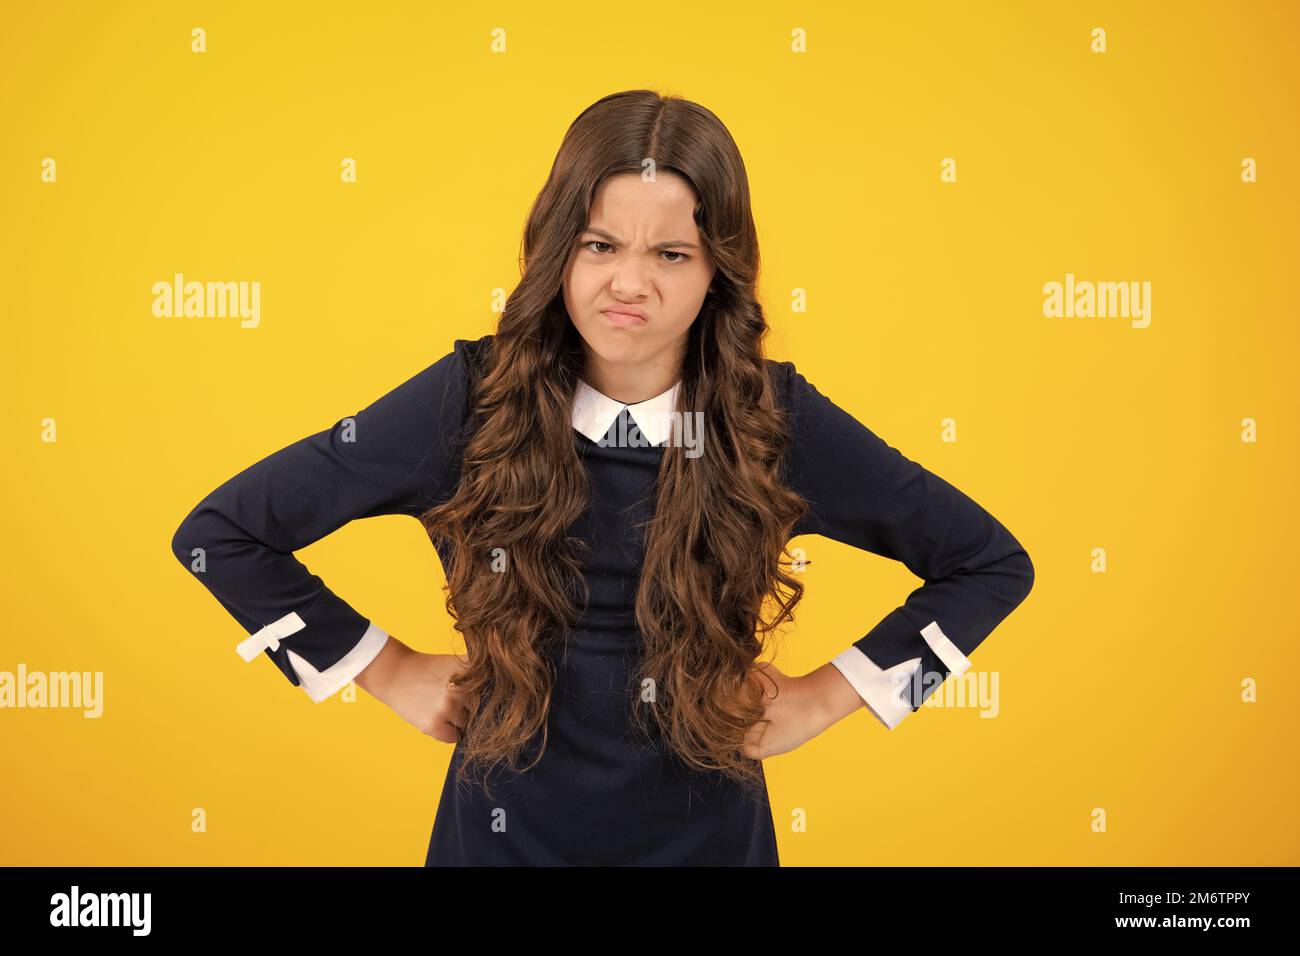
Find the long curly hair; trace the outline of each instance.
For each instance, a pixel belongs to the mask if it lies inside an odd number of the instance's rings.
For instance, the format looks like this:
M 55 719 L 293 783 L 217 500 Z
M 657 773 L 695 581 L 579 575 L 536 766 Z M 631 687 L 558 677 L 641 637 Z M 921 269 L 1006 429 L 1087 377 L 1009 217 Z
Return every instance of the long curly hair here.
M 511 767 L 540 739 L 531 767 L 544 748 L 555 671 L 549 652 L 576 622 L 589 596 L 583 574 L 588 543 L 565 534 L 589 504 L 590 479 L 572 438 L 571 409 L 584 358 L 582 342 L 564 307 L 562 284 L 567 258 L 585 227 L 597 188 L 611 174 L 642 171 L 645 159 L 684 178 L 696 192 L 694 219 L 717 268 L 713 286 L 690 329 L 677 408 L 702 411 L 708 453 L 693 458 L 671 442 L 662 456 L 634 609 L 644 649 L 627 691 L 631 699 L 653 680 L 653 706 L 630 706 L 634 722 L 648 738 L 657 737 L 688 765 L 758 787 L 762 766 L 742 752 L 746 732 L 763 717 L 760 659 L 766 634 L 791 619 L 804 587 L 789 571 L 787 543 L 807 504 L 781 480 L 788 427 L 762 352 L 768 324 L 756 296 L 759 254 L 744 163 L 730 133 L 711 111 L 693 102 L 646 89 L 607 95 L 584 110 L 571 124 L 526 221 L 520 258 L 522 275 L 471 378 L 467 407 L 472 426 L 465 442 L 460 481 L 454 495 L 420 516 L 431 537 L 451 543 L 445 606 L 465 640 L 469 663 L 452 679 L 470 707 L 461 739 L 462 773 L 507 762 Z M 507 554 L 510 573 L 493 573 L 493 561 Z

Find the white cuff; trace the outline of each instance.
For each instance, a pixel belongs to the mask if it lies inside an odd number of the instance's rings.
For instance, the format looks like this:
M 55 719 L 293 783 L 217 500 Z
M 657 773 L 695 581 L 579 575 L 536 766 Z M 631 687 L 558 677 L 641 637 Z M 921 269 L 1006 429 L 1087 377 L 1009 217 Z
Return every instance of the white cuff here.
M 882 669 L 856 646 L 850 646 L 829 662 L 838 669 L 863 699 L 869 710 L 891 731 L 912 709 L 907 699 L 916 671 L 921 666 L 921 658 L 917 657 L 897 664 L 888 669 Z
M 357 645 L 335 664 L 323 671 L 317 671 L 313 666 L 292 650 L 288 650 L 288 660 L 301 681 L 301 685 L 314 702 L 318 703 L 331 696 L 349 683 L 372 662 L 385 645 L 390 635 L 371 622 L 367 630 Z

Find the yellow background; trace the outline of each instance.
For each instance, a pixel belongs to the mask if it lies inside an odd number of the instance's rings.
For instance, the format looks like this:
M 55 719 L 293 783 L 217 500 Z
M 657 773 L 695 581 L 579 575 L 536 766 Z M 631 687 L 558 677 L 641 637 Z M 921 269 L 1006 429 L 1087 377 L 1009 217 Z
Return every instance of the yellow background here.
M 1297 3 L 564 4 L 330 3 L 9 4 L 0 40 L 0 260 L 3 271 L 4 620 L 0 669 L 104 671 L 105 715 L 90 721 L 74 710 L 0 710 L 0 864 L 422 864 L 451 746 L 423 736 L 366 693 L 314 704 L 262 656 L 247 665 L 233 651 L 245 632 L 169 553 L 170 535 L 200 497 L 254 460 L 352 413 L 467 339 L 493 330 L 492 290 L 516 283 L 520 230 L 568 123 L 607 92 L 647 86 L 702 102 L 728 125 L 746 160 L 760 235 L 772 358 L 791 359 L 819 388 L 892 444 L 983 503 L 1025 544 L 1037 568 L 1034 593 L 971 657 L 1000 678 L 1000 715 L 926 707 L 889 732 L 863 710 L 766 766 L 783 864 L 1300 864 L 1296 831 L 1296 473 Z M 363 614 L 422 651 L 453 649 L 435 552 L 414 520 L 387 517 L 352 524 L 298 555 Z M 901 564 L 808 536 L 808 593 L 777 661 L 789 674 L 809 672 L 862 635 L 920 584 Z M 261 281 L 261 327 L 243 330 L 234 319 L 154 318 L 151 285 L 178 272 L 191 279 Z M 1044 318 L 1042 285 L 1070 272 L 1083 280 L 1152 282 L 1152 321 Z M 339 182 L 343 157 L 357 158 L 359 183 Z M 941 158 L 957 159 L 958 182 L 940 183 Z M 58 443 L 39 440 L 44 417 L 57 419 Z M 1258 183 L 1240 181 L 1245 156 L 1258 160 Z M 207 30 L 207 53 L 190 52 L 193 27 Z M 1258 443 L 1240 441 L 1244 417 L 1258 421 Z M 57 160 L 57 183 L 39 181 L 43 158 Z M 790 52 L 792 29 L 807 30 L 807 53 Z M 492 28 L 506 29 L 506 53 L 490 52 Z M 1107 573 L 1091 571 L 1092 548 L 1106 548 Z M 958 442 L 940 441 L 940 422 L 957 420 Z M 1089 50 L 1096 26 L 1107 29 L 1107 52 Z M 794 288 L 807 289 L 808 312 L 791 311 Z M 207 832 L 191 832 L 193 808 L 206 809 Z M 1246 678 L 1258 681 L 1258 702 L 1241 701 Z M 1092 831 L 1093 808 L 1106 810 L 1107 831 Z

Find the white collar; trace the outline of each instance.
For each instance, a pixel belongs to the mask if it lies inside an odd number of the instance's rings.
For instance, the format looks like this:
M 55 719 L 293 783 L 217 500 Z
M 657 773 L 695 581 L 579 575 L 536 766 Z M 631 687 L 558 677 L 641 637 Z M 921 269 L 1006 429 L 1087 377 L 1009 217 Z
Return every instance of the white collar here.
M 627 408 L 640 431 L 653 446 L 661 444 L 671 435 L 672 425 L 671 413 L 676 410 L 677 395 L 681 387 L 680 378 L 671 388 L 657 396 L 637 403 L 628 404 L 617 401 L 598 391 L 579 377 L 572 407 L 572 426 L 594 442 L 598 442 L 618 418 L 623 408 Z

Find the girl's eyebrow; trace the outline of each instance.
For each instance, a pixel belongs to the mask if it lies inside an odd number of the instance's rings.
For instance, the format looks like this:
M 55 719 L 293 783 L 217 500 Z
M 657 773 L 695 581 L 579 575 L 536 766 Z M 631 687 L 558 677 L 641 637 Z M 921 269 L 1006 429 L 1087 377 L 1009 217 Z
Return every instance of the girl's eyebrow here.
M 680 240 L 670 240 L 655 244 L 652 248 L 655 250 L 662 250 L 674 247 L 679 247 L 693 249 L 699 249 L 698 245 Z M 602 229 L 594 227 L 588 227 L 584 232 L 596 234 L 613 244 L 617 245 L 622 244 L 622 241 L 610 233 Z

